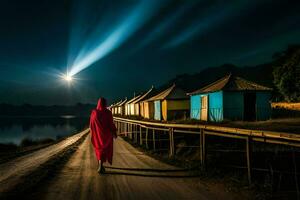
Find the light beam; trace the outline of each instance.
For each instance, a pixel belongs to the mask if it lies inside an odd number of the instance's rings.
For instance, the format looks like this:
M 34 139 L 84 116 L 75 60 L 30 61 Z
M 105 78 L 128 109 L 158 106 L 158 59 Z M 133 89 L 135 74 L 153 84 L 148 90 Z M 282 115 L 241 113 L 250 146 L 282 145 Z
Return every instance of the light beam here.
M 70 67 L 69 76 L 73 76 L 90 66 L 97 61 L 101 59 L 124 43 L 127 39 L 135 33 L 154 13 L 157 9 L 158 5 L 161 6 L 161 1 L 141 1 L 141 3 L 137 5 L 134 9 L 125 20 L 121 22 L 119 26 L 106 37 L 106 39 L 99 44 L 94 48 L 89 51 L 85 50 L 90 48 L 84 48 L 80 51 L 79 56 L 80 54 L 80 59 L 76 58 L 74 64 Z

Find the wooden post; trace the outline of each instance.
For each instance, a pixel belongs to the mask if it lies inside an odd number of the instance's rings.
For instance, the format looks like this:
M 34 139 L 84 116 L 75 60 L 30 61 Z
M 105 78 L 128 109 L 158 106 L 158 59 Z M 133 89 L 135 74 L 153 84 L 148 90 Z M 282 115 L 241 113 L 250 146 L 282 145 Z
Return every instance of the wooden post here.
M 201 137 L 202 141 L 202 168 L 205 169 L 206 167 L 206 138 L 205 133 L 206 132 L 202 131 L 202 139 Z
M 200 133 L 199 144 L 200 150 L 199 148 L 200 159 L 200 163 L 202 167 L 203 165 L 203 129 L 200 129 Z
M 128 133 L 127 131 L 128 137 L 129 139 L 130 137 L 130 125 L 131 124 L 127 123 L 128 129 Z
M 247 137 L 246 140 L 246 148 L 247 164 L 248 178 L 248 182 L 250 186 L 251 184 L 251 174 L 252 170 L 251 166 L 252 168 L 251 164 L 252 150 L 252 142 L 250 137 Z
M 174 146 L 174 132 L 173 128 L 169 128 L 169 143 L 170 141 L 169 148 L 170 152 L 169 153 L 169 157 L 173 157 L 175 153 Z
M 119 129 L 118 122 L 119 121 L 115 122 L 116 128 L 118 133 L 119 130 L 117 129 Z
M 125 132 L 125 123 L 122 123 L 122 134 L 126 133 Z
M 132 134 L 132 138 L 135 143 L 135 124 L 131 125 L 133 126 Z
M 152 137 L 153 143 L 153 150 L 156 150 L 156 146 L 155 135 L 155 130 L 153 128 L 153 135 L 152 133 L 153 139 Z
M 130 124 L 130 138 L 132 141 L 133 137 L 133 124 Z
M 135 124 L 133 124 L 132 127 L 133 127 L 132 134 L 132 139 L 134 143 L 135 141 Z
M 146 132 L 145 137 L 146 148 L 149 149 L 148 142 L 148 128 L 146 128 Z
M 131 124 L 127 123 L 127 137 L 130 137 L 130 125 Z
M 134 142 L 137 143 L 138 143 L 138 137 L 137 126 L 135 123 L 135 127 L 134 125 L 135 129 L 134 127 Z
M 136 123 L 135 128 L 135 143 L 138 143 L 138 127 Z
M 132 135 L 133 139 L 132 137 L 134 143 L 135 141 L 135 128 L 136 128 L 135 124 L 133 124 L 133 128 Z
M 143 145 L 143 141 L 142 132 L 142 127 L 140 125 L 140 145 Z

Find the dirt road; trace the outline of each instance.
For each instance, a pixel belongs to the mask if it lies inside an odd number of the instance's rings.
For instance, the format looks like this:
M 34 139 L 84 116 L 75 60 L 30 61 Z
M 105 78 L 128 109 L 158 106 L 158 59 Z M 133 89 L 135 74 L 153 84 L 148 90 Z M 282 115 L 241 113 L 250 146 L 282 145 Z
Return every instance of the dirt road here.
M 47 147 L 26 155 L 17 158 L 12 160 L 5 163 L 0 164 L 0 194 L 10 190 L 10 189 L 15 187 L 20 181 L 22 179 L 34 171 L 40 166 L 42 165 L 54 156 L 56 156 L 62 151 L 66 148 L 78 141 L 82 136 L 88 133 L 88 129 L 82 132 L 67 138 L 62 141 L 55 144 Z
M 184 171 L 158 161 L 148 156 L 134 148 L 121 138 L 117 139 L 114 144 L 114 155 L 112 168 L 107 168 L 107 174 L 101 175 L 97 174 L 97 162 L 90 141 L 89 135 L 59 173 L 47 183 L 47 185 L 33 193 L 31 198 L 46 199 L 53 199 L 57 200 L 62 199 L 120 199 L 124 200 L 129 199 L 140 199 L 144 200 L 151 199 L 167 199 L 171 200 L 178 199 L 232 199 L 233 196 L 221 190 L 217 191 L 218 188 L 212 188 L 200 182 L 198 177 L 180 177 L 188 174 Z M 173 176 L 172 178 L 165 176 Z

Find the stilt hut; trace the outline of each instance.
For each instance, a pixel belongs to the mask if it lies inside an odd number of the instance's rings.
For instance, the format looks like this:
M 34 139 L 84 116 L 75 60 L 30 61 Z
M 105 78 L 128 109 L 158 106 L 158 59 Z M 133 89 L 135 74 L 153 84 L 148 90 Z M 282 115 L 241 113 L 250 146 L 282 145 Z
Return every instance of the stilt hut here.
M 190 105 L 189 101 L 189 97 L 187 96 L 185 91 L 173 84 L 171 87 L 165 90 L 151 98 L 146 101 L 149 102 L 153 102 L 154 110 L 154 119 L 157 120 L 162 120 L 166 121 L 169 120 L 182 119 L 186 118 L 189 114 Z
M 191 118 L 206 121 L 212 121 L 217 122 L 225 120 L 223 119 L 234 120 L 242 120 L 246 121 L 263 120 L 269 119 L 271 115 L 271 106 L 270 102 L 271 92 L 272 89 L 233 75 L 228 75 L 196 91 L 189 93 L 191 102 Z

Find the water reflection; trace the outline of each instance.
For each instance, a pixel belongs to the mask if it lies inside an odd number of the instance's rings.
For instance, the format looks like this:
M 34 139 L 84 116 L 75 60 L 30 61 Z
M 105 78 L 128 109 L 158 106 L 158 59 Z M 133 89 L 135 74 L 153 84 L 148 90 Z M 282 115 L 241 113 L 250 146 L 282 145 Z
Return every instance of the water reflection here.
M 14 117 L 10 118 L 4 117 L 6 118 L 0 118 L 0 143 L 4 144 L 9 143 L 13 143 L 19 145 L 21 141 L 25 138 L 29 138 L 34 140 L 38 140 L 46 138 L 56 139 L 60 137 L 68 136 L 76 133 L 88 127 L 88 118 L 77 118 L 73 116 L 63 116 L 61 117 L 30 117 L 16 118 Z

